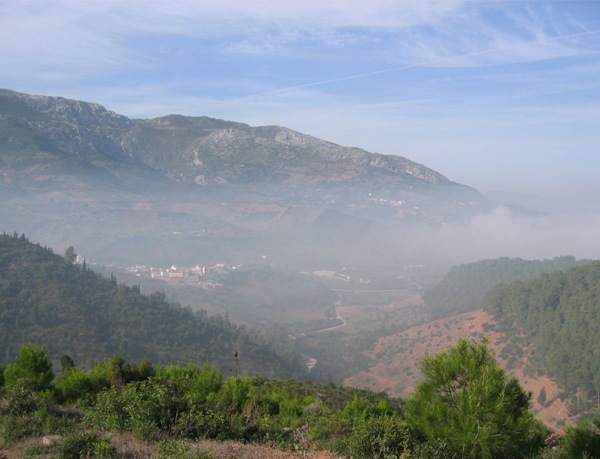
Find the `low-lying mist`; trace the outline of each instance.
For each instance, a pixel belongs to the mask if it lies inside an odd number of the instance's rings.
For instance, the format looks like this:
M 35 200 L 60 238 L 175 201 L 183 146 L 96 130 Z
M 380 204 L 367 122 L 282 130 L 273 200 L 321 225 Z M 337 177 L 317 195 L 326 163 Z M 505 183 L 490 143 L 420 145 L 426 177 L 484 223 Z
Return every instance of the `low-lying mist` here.
M 577 258 L 600 258 L 600 213 L 579 212 L 575 213 L 538 214 L 517 212 L 504 206 L 499 206 L 486 213 L 482 213 L 463 223 L 450 223 L 439 226 L 420 226 L 396 237 L 402 247 L 406 248 L 406 238 L 412 241 L 411 245 L 410 256 L 440 263 L 456 264 L 500 257 L 517 257 L 527 259 L 542 259 L 565 255 L 571 255 Z
M 330 220 L 304 225 L 301 216 L 286 227 L 253 229 L 208 218 L 203 213 L 148 210 L 112 209 L 95 204 L 88 209 L 72 205 L 66 210 L 57 204 L 47 203 L 43 206 L 21 199 L 19 206 L 7 204 L 0 209 L 2 231 L 23 233 L 33 242 L 38 242 L 61 253 L 70 245 L 90 263 L 130 265 L 143 264 L 157 267 L 208 265 L 217 263 L 242 264 L 268 264 L 288 271 L 304 271 L 353 267 L 378 270 L 420 264 L 443 267 L 497 257 L 517 257 L 525 259 L 541 259 L 567 255 L 588 259 L 600 259 L 600 207 L 579 203 L 559 207 L 556 202 L 544 201 L 545 206 L 511 203 L 494 207 L 471 218 L 444 223 L 416 221 L 388 214 L 367 222 L 336 212 L 328 216 Z

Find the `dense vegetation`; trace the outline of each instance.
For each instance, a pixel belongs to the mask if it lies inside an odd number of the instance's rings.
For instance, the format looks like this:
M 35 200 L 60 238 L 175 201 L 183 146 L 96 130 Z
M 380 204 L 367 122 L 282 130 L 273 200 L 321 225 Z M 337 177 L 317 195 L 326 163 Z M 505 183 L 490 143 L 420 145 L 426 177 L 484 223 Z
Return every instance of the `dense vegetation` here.
M 599 457 L 600 417 L 570 428 L 559 442 L 529 411 L 529 396 L 499 368 L 485 342 L 462 341 L 445 352 L 425 358 L 420 366 L 426 378 L 405 402 L 368 391 L 299 381 L 306 376 L 285 333 L 267 338 L 230 323 L 226 316 L 210 316 L 166 302 L 164 292 L 142 295 L 138 286 L 129 287 L 74 264 L 75 253 L 71 247 L 63 256 L 27 241 L 26 236 L 0 235 L 0 350 L 0 448 L 19 449 L 28 457 L 191 457 L 203 459 L 213 458 L 212 452 L 196 450 L 196 439 L 234 440 L 286 449 L 300 453 L 325 449 L 351 458 L 523 458 L 556 459 Z M 531 362 L 560 372 L 572 394 L 598 395 L 598 307 L 600 288 L 600 261 L 496 288 L 486 296 L 486 305 L 507 329 L 532 337 L 536 352 Z M 141 442 L 155 445 L 152 454 L 144 456 L 123 449 L 114 439 L 119 435 L 131 435 Z M 62 434 L 65 442 L 52 446 L 35 445 L 35 439 L 48 434 Z M 295 382 L 270 377 L 299 377 Z
M 199 439 L 236 440 L 248 443 L 258 443 L 304 455 L 310 451 L 327 450 L 352 458 L 422 459 L 479 458 L 527 458 L 564 459 L 578 457 L 597 457 L 600 434 L 594 429 L 600 420 L 569 429 L 564 439 L 547 446 L 549 432 L 528 410 L 528 398 L 515 379 L 509 379 L 496 364 L 485 342 L 460 341 L 458 345 L 422 363 L 427 378 L 405 404 L 382 393 L 303 382 L 263 379 L 259 377 L 239 376 L 224 379 L 218 371 L 207 365 L 152 365 L 145 360 L 137 364 L 116 356 L 95 365 L 88 371 L 79 370 L 67 354 L 61 360 L 61 375 L 55 376 L 46 348 L 30 344 L 22 347 L 12 363 L 0 369 L 0 449 L 19 450 L 27 457 L 83 458 L 143 457 L 211 459 L 216 457 L 210 450 L 198 451 L 194 442 Z M 155 448 L 143 456 L 115 442 L 124 433 Z M 30 440 L 44 435 L 61 435 L 56 444 L 43 446 Z
M 406 406 L 406 417 L 419 433 L 431 443 L 442 438 L 454 457 L 477 458 L 512 458 L 532 455 L 541 446 L 547 433 L 541 424 L 528 409 L 529 395 L 524 392 L 516 379 L 507 377 L 506 373 L 500 368 L 487 348 L 485 340 L 480 343 L 461 340 L 456 346 L 435 356 L 426 356 L 421 363 L 421 368 L 427 379 L 419 384 Z
M 145 358 L 154 363 L 209 362 L 222 372 L 232 374 L 238 370 L 270 377 L 305 377 L 305 369 L 286 332 L 274 329 L 268 336 L 231 323 L 226 315 L 209 316 L 205 311 L 196 312 L 166 301 L 164 293 L 159 291 L 148 295 L 141 294 L 138 285 L 130 286 L 120 283 L 112 276 L 108 278 L 72 263 L 72 250 L 60 257 L 49 249 L 28 242 L 25 236 L 3 234 L 0 238 L 0 361 L 6 363 L 12 360 L 21 346 L 29 342 L 48 345 L 48 353 L 55 364 L 63 354 L 68 354 L 85 369 L 101 358 L 119 354 L 127 359 L 140 360 Z M 234 351 L 238 357 L 233 359 Z
M 500 285 L 489 292 L 484 299 L 487 310 L 495 316 L 504 328 L 515 333 L 525 334 L 531 342 L 534 351 L 529 362 L 536 368 L 550 375 L 563 388 L 574 397 L 572 408 L 589 408 L 584 399 L 593 399 L 593 406 L 597 406 L 600 389 L 600 262 L 596 261 L 586 265 L 542 275 L 535 279 Z
M 577 261 L 574 257 L 565 256 L 547 260 L 527 260 L 506 257 L 485 260 L 453 267 L 436 286 L 426 291 L 423 296 L 424 301 L 432 317 L 437 318 L 445 317 L 482 308 L 485 293 L 498 284 L 519 280 L 533 278 L 543 273 L 566 269 L 579 264 L 587 263 L 589 261 Z

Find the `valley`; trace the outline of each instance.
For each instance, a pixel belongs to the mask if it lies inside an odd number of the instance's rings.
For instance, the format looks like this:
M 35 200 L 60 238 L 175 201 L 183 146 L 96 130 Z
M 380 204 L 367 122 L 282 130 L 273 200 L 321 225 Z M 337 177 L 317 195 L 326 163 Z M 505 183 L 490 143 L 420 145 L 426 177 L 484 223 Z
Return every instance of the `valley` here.
M 271 432 L 256 433 L 272 414 L 282 439 L 306 434 L 291 416 L 319 418 L 325 394 L 332 393 L 332 419 L 341 411 L 357 435 L 367 435 L 369 422 L 392 422 L 396 433 L 403 431 L 402 406 L 408 406 L 423 379 L 420 363 L 449 349 L 482 357 L 468 372 L 477 375 L 487 362 L 520 414 L 531 406 L 538 419 L 559 435 L 592 416 L 600 404 L 600 324 L 597 311 L 600 295 L 600 262 L 556 254 L 555 236 L 565 240 L 565 234 L 545 232 L 551 215 L 490 201 L 474 189 L 404 157 L 345 147 L 279 126 L 257 126 L 205 117 L 171 115 L 150 119 L 129 119 L 93 103 L 0 90 L 0 135 L 0 170 L 0 350 L 0 369 L 32 342 L 48 347 L 48 359 L 58 368 L 65 355 L 85 372 L 104 364 L 103 386 L 120 395 L 125 374 L 131 378 L 128 390 L 144 392 L 144 384 L 163 384 L 140 370 L 151 365 L 192 365 L 167 376 L 187 385 L 192 379 L 177 374 L 205 364 L 215 369 L 214 378 L 223 384 L 224 413 L 194 412 L 200 425 L 214 414 L 216 426 L 203 425 L 203 435 L 239 439 L 246 435 L 268 438 Z M 531 430 L 533 448 L 547 431 L 525 412 Z M 523 246 L 534 251 L 541 245 L 540 256 L 521 259 Z M 460 380 L 449 387 L 469 395 L 469 385 Z M 252 392 L 279 385 L 282 393 Z M 368 394 L 368 406 L 351 394 Z M 236 427 L 225 418 L 235 412 Z M 309 387 L 314 395 L 296 395 Z M 435 438 L 423 448 L 437 448 Z M 347 444 L 331 446 L 348 452 Z M 504 372 L 513 378 L 504 386 Z M 81 393 L 71 387 L 74 401 Z M 76 264 L 67 254 L 78 253 Z M 331 435 L 343 438 L 349 430 Z M 142 359 L 142 365 L 124 363 Z M 387 401 L 377 408 L 376 398 Z
M 304 358 L 309 376 L 347 386 L 385 392 L 394 397 L 407 398 L 423 376 L 418 366 L 423 356 L 435 354 L 457 343 L 460 338 L 475 339 L 486 337 L 500 364 L 509 374 L 517 378 L 526 390 L 532 393 L 531 403 L 534 411 L 546 425 L 559 432 L 576 422 L 576 417 L 571 415 L 557 384 L 545 375 L 532 371 L 527 360 L 528 351 L 519 350 L 523 345 L 499 331 L 495 319 L 482 309 L 434 320 L 420 295 L 425 289 L 439 281 L 443 267 L 434 268 L 423 265 L 407 265 L 392 275 L 387 270 L 369 278 L 361 270 L 349 268 L 341 272 L 324 269 L 298 275 L 316 280 L 336 293 L 321 309 L 307 309 L 304 305 L 291 306 L 293 302 L 290 298 L 280 297 L 280 306 L 264 315 L 265 311 L 252 298 L 257 296 L 252 290 L 260 288 L 263 295 L 268 295 L 269 288 L 255 284 L 243 286 L 245 313 L 230 303 L 223 309 L 212 309 L 213 313 L 227 313 L 232 320 L 244 318 L 243 322 L 256 327 L 283 326 L 292 330 L 297 348 Z M 169 298 L 174 301 L 187 300 L 192 307 L 199 308 L 203 303 L 198 301 L 200 295 L 190 295 L 190 282 L 166 276 L 165 280 Z M 128 273 L 148 289 L 160 287 L 160 283 L 145 283 L 150 277 L 148 268 L 146 277 L 129 268 L 119 275 Z M 231 287 L 221 270 L 221 283 L 211 289 L 214 299 Z M 196 288 L 205 289 L 199 280 Z M 212 303 L 226 304 L 225 300 Z M 370 270 L 372 276 L 378 270 Z

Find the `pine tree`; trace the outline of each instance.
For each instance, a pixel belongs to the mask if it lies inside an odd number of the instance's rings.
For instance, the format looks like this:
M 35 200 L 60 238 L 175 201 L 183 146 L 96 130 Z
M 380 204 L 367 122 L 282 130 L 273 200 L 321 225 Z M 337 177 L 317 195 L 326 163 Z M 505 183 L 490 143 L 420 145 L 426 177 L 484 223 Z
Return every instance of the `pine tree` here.
M 454 457 L 480 459 L 529 457 L 534 450 L 542 446 L 545 433 L 541 423 L 535 419 L 528 409 L 530 396 L 523 391 L 516 379 L 509 379 L 494 359 L 493 353 L 487 349 L 487 342 L 484 338 L 480 343 L 462 340 L 448 351 L 424 358 L 419 366 L 427 378 L 418 385 L 412 396 L 408 399 L 405 408 L 405 416 L 410 426 L 428 442 L 444 441 Z
M 39 390 L 44 390 L 49 388 L 54 376 L 52 368 L 52 364 L 48 356 L 46 346 L 41 347 L 33 344 L 28 344 L 20 348 L 19 352 L 13 364 L 7 366 L 4 372 L 5 384 L 8 386 L 13 386 L 19 384 L 25 384 L 30 385 L 32 389 Z
M 64 256 L 65 260 L 71 264 L 75 262 L 77 258 L 77 256 L 74 250 L 74 246 L 69 246 L 66 250 Z

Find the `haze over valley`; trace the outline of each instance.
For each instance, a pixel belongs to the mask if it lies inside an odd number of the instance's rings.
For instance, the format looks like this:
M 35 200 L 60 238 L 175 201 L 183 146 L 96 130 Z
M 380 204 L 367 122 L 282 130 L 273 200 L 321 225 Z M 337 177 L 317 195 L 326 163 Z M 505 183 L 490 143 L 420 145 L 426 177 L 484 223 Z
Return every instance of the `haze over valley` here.
M 566 268 L 579 258 L 591 259 L 599 244 L 593 240 L 595 217 L 546 204 L 544 209 L 492 201 L 467 185 L 454 183 L 438 172 L 402 157 L 370 153 L 358 148 L 342 147 L 280 126 L 254 127 L 236 122 L 174 115 L 148 120 L 132 120 L 92 103 L 4 90 L 0 92 L 3 140 L 2 225 L 8 235 L 17 228 L 30 239 L 60 251 L 76 246 L 77 262 L 138 287 L 148 294 L 163 290 L 168 299 L 257 328 L 286 327 L 306 360 L 311 377 L 362 384 L 356 375 L 379 360 L 367 351 L 378 339 L 429 321 L 432 316 L 420 296 L 436 285 L 450 267 L 484 259 L 551 259 L 568 253 L 573 260 L 554 269 Z M 402 394 L 413 386 L 372 386 Z M 460 298 L 447 293 L 447 311 L 452 311 Z M 364 357 L 349 366 L 343 362 L 358 352 Z M 467 312 L 481 306 L 479 301 L 467 302 Z M 342 341 L 334 345 L 329 339 L 335 335 Z
M 16 228 L 57 249 L 75 244 L 87 258 L 103 263 L 172 265 L 257 263 L 266 260 L 286 267 L 320 269 L 359 265 L 399 265 L 432 261 L 447 265 L 499 256 L 543 258 L 569 254 L 594 257 L 599 249 L 594 237 L 598 216 L 570 206 L 568 214 L 560 201 L 545 201 L 543 208 L 516 203 L 514 195 L 508 204 L 491 201 L 472 188 L 449 181 L 444 175 L 404 158 L 370 153 L 357 148 L 342 147 L 278 126 L 255 128 L 239 123 L 173 115 L 152 120 L 131 120 L 93 104 L 43 96 L 31 96 L 4 90 L 1 95 L 3 114 L 3 220 L 6 231 Z
M 22 359 L 40 352 L 55 370 L 45 390 L 57 405 L 52 413 L 81 409 L 77 418 L 100 423 L 100 410 L 89 405 L 134 391 L 156 384 L 182 396 L 176 415 L 151 427 L 127 420 L 117 431 L 155 442 L 154 449 L 182 447 L 182 439 L 237 440 L 307 454 L 322 449 L 347 457 L 379 457 L 372 447 L 406 458 L 447 457 L 516 457 L 514 448 L 537 459 L 567 459 L 584 436 L 592 451 L 600 421 L 600 188 L 598 182 L 600 13 L 595 2 L 374 1 L 367 9 L 355 5 L 282 2 L 172 2 L 168 5 L 58 0 L 45 3 L 0 4 L 0 35 L 8 45 L 0 53 L 0 173 L 0 419 L 0 459 L 14 447 L 25 455 L 27 436 L 10 438 L 9 416 L 26 416 L 12 405 Z M 510 405 L 521 419 L 510 426 L 504 414 L 487 421 L 490 430 L 514 436 L 489 448 L 507 453 L 483 453 L 479 414 L 431 433 L 439 390 L 431 387 L 437 365 L 468 361 L 467 354 L 476 362 L 449 383 L 448 394 L 476 394 L 475 409 Z M 489 364 L 502 386 L 486 399 L 478 385 Z M 93 445 L 116 443 L 104 423 Z M 455 447 L 452 441 L 465 437 L 472 443 Z M 340 431 L 328 430 L 339 417 Z

